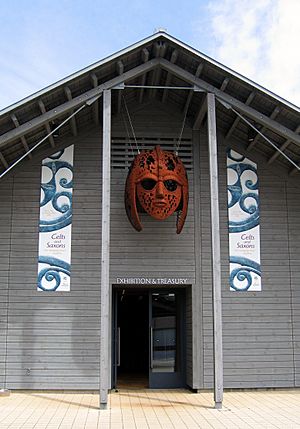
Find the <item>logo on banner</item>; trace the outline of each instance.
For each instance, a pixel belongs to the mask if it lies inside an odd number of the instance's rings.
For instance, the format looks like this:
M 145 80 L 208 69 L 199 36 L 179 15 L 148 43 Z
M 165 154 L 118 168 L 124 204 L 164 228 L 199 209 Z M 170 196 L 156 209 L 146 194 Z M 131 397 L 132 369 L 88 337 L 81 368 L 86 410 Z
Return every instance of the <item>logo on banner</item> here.
M 230 290 L 235 291 L 261 291 L 260 241 L 259 210 L 259 197 L 257 167 L 255 163 L 234 151 L 229 149 L 227 156 L 227 174 L 229 234 L 230 277 Z
M 73 145 L 65 149 L 58 152 L 42 161 L 41 190 L 39 230 L 39 243 L 38 276 L 37 289 L 40 291 L 70 291 L 71 238 L 72 216 L 73 171 Z

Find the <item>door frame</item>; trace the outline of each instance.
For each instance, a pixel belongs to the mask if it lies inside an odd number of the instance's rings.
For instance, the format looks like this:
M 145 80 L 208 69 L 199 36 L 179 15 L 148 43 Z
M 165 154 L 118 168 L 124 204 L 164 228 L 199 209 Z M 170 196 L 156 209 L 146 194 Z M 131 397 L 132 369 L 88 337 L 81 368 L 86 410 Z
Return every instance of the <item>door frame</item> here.
M 187 326 L 186 321 L 186 287 L 176 287 L 170 288 L 169 286 L 156 288 L 129 287 L 125 287 L 118 285 L 113 285 L 112 290 L 112 330 L 111 353 L 112 359 L 111 372 L 112 388 L 117 390 L 118 366 L 119 354 L 120 352 L 118 338 L 119 333 L 118 326 L 118 297 L 123 290 L 129 290 L 137 294 L 142 291 L 148 294 L 149 311 L 148 312 L 148 335 L 149 343 L 148 366 L 148 378 L 149 388 L 167 389 L 186 386 L 186 331 Z M 150 363 L 151 343 L 150 332 L 152 315 L 152 311 L 151 307 L 152 303 L 152 293 L 162 293 L 176 293 L 179 298 L 178 309 L 179 319 L 180 317 L 178 328 L 180 331 L 179 335 L 180 341 L 179 359 L 180 361 L 180 372 L 174 378 L 174 373 L 172 373 L 174 380 L 166 386 L 163 381 L 161 375 L 167 373 L 151 373 Z M 152 381 L 150 384 L 150 378 L 151 377 Z
M 165 389 L 177 388 L 186 386 L 186 288 L 165 288 L 163 289 L 153 289 L 149 290 L 149 362 L 151 360 L 150 355 L 152 351 L 151 337 L 150 333 L 152 322 L 152 293 L 175 293 L 177 298 L 176 301 L 176 327 L 179 331 L 178 335 L 179 343 L 178 357 L 179 359 L 179 371 L 169 373 L 167 372 L 151 372 L 151 363 L 149 363 L 149 388 Z

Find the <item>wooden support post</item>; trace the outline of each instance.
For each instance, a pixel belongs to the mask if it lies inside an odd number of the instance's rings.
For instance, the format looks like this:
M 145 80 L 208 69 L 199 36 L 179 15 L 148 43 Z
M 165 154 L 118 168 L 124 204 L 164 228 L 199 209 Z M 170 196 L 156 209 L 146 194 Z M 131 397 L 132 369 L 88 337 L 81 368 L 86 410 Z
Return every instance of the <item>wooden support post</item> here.
M 29 147 L 26 139 L 25 136 L 21 136 L 20 138 L 26 153 L 29 151 Z M 13 114 L 12 113 L 11 118 L 16 128 L 20 126 L 19 122 L 15 114 Z M 29 153 L 28 154 L 29 159 L 32 159 L 32 155 L 33 154 Z
M 149 61 L 150 52 L 149 54 L 149 52 L 145 47 L 142 51 L 142 57 L 143 63 L 145 63 Z M 139 93 L 139 103 L 142 103 L 143 99 L 143 95 L 144 95 L 145 88 L 141 88 L 141 89 Z M 140 85 L 143 86 L 145 85 L 146 81 L 147 73 L 144 73 L 142 76 Z
M 101 268 L 101 291 L 100 314 L 100 392 L 100 409 L 106 409 L 108 400 L 109 362 L 109 342 L 110 290 L 109 278 L 110 250 L 110 179 L 111 125 L 111 90 L 103 90 L 103 124 L 102 179 L 102 233 Z
M 189 91 L 189 93 L 186 100 L 183 110 L 183 112 L 187 112 L 193 96 L 194 95 L 194 91 Z M 199 78 L 201 74 L 204 67 L 204 63 L 200 63 L 197 68 L 195 75 L 195 77 Z
M 193 371 L 192 388 L 197 391 L 199 389 L 203 388 L 203 354 L 204 350 L 203 343 L 203 324 L 202 319 L 203 315 L 201 310 L 203 305 L 203 284 L 202 279 L 201 264 L 200 262 L 202 257 L 201 252 L 202 251 L 201 244 L 201 168 L 200 141 L 201 143 L 200 132 L 194 130 L 192 135 L 193 137 L 193 167 L 194 189 L 197 189 L 194 195 L 194 220 L 195 224 L 194 228 L 195 268 L 195 282 L 192 286 L 192 326 L 193 350 L 192 354 L 193 360 Z
M 225 136 L 225 139 L 228 139 L 231 135 L 238 124 L 240 120 L 240 119 L 237 115 L 234 120 L 234 121 L 231 126 L 227 132 Z M 251 92 L 246 101 L 245 100 L 245 105 L 248 106 L 250 105 L 253 100 L 255 96 L 255 92 Z
M 193 130 L 198 130 L 200 129 L 205 116 L 207 112 L 207 104 L 206 97 L 204 97 L 204 99 L 196 116 L 196 118 L 193 125 Z
M 9 167 L 9 166 L 5 158 L 1 152 L 0 153 L 0 160 L 6 169 Z
M 96 125 L 99 125 L 99 100 L 98 100 L 94 102 L 92 106 L 92 110 L 93 120 Z M 98 84 L 98 79 L 95 73 L 92 73 L 91 76 L 92 83 L 94 88 L 97 88 Z
M 75 116 L 71 118 L 69 123 L 73 136 L 77 136 L 78 133 L 77 128 L 76 118 Z M 68 101 L 70 101 L 73 99 L 72 94 L 72 93 L 69 87 L 66 87 L 64 88 L 66 96 Z M 73 111 L 70 112 L 73 113 Z
M 117 112 L 119 113 L 121 112 L 122 102 L 122 92 L 120 89 L 118 92 L 118 105 Z M 117 67 L 118 75 L 122 75 L 124 72 L 124 65 L 122 61 L 118 61 L 117 63 Z
M 209 164 L 210 180 L 211 219 L 212 255 L 213 311 L 213 328 L 214 350 L 213 356 L 214 362 L 214 394 L 215 408 L 222 409 L 223 393 L 223 364 L 222 341 L 222 312 L 221 289 L 221 267 L 220 244 L 219 210 L 218 191 L 218 171 L 217 148 L 216 121 L 215 102 L 215 95 L 208 92 L 207 97 L 208 125 Z
M 270 164 L 274 162 L 280 154 L 280 153 L 277 149 L 272 156 L 268 161 L 267 160 L 268 164 Z M 282 152 L 283 151 L 291 144 L 291 140 L 287 139 L 279 148 Z M 300 126 L 299 124 L 295 130 L 295 133 L 299 134 L 300 130 Z M 294 169 L 297 171 L 299 171 L 296 168 Z
M 47 112 L 44 104 L 42 100 L 40 100 L 42 99 L 38 100 L 39 107 L 43 115 Z M 51 146 L 54 148 L 55 147 L 55 143 L 52 133 L 48 138 Z M 48 120 L 45 124 L 45 126 L 47 134 L 50 134 L 51 132 L 51 128 L 49 123 Z
M 248 145 L 247 150 L 248 151 L 252 150 L 253 148 L 256 144 L 260 137 L 261 137 L 260 134 L 256 134 L 256 135 L 253 141 Z M 275 119 L 276 117 L 280 112 L 280 109 L 277 105 L 270 116 L 270 119 Z M 263 127 L 259 130 L 263 133 L 267 130 L 267 127 Z

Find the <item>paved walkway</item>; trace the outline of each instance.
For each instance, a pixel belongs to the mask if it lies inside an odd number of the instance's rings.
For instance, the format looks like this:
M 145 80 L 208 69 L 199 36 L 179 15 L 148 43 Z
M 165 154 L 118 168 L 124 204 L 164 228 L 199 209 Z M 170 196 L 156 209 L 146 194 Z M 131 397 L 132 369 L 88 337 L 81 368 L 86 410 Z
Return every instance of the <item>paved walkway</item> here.
M 0 428 L 52 429 L 137 429 L 231 428 L 278 428 L 283 429 L 300 428 L 300 390 L 262 391 L 225 392 L 223 410 L 217 410 L 213 408 L 213 395 L 206 392 L 195 394 L 185 390 L 162 391 L 152 390 L 122 390 L 110 394 L 109 409 L 98 411 L 98 394 L 82 393 L 16 392 L 7 397 L 0 397 Z

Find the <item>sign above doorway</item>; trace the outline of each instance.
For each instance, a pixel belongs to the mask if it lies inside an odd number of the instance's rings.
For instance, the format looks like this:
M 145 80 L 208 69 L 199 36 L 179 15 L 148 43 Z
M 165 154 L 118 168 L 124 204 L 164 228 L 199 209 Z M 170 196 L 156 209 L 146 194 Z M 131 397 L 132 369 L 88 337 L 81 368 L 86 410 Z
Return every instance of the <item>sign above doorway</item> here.
M 190 283 L 187 278 L 149 278 L 145 277 L 137 278 L 131 278 L 117 277 L 116 280 L 116 284 L 119 285 L 163 285 L 186 285 Z

